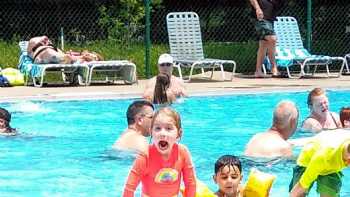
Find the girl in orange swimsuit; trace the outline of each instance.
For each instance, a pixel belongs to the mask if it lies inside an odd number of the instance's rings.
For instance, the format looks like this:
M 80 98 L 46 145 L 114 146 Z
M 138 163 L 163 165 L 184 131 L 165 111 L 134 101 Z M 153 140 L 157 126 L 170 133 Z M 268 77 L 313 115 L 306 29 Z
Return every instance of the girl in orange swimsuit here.
M 123 194 L 123 197 L 133 197 L 136 189 L 139 183 L 142 182 L 142 197 L 173 197 L 178 195 L 180 188 L 181 179 L 182 177 L 185 187 L 185 197 L 194 197 L 196 192 L 196 181 L 194 169 L 188 149 L 183 145 L 176 143 L 181 138 L 182 134 L 181 122 L 179 114 L 170 108 L 166 107 L 156 112 L 152 121 L 151 129 L 153 142 L 148 149 L 148 154 L 139 155 L 135 160 L 126 182 Z

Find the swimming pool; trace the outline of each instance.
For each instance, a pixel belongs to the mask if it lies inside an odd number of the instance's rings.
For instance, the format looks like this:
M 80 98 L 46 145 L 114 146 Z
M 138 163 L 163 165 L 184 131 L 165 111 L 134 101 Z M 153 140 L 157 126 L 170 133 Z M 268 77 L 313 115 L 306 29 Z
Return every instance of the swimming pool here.
M 0 107 L 7 107 L 13 114 L 13 120 L 12 125 L 21 131 L 21 135 L 14 137 L 0 137 L 0 196 L 120 196 L 133 158 L 129 155 L 111 150 L 111 146 L 116 139 L 126 126 L 125 111 L 132 100 L 89 100 L 87 101 L 42 101 L 15 103 L 0 103 Z M 290 93 L 274 93 L 239 95 L 213 96 L 206 96 L 186 98 L 182 103 L 172 105 L 182 116 L 184 135 L 180 142 L 187 146 L 191 152 L 196 169 L 197 177 L 203 181 L 214 191 L 216 187 L 212 180 L 213 169 L 214 163 L 219 156 L 226 154 L 242 155 L 245 145 L 253 134 L 270 127 L 273 107 L 282 99 L 289 99 L 297 103 L 301 113 L 300 120 L 308 114 L 306 104 L 307 92 L 292 92 Z M 242 157 L 245 183 L 250 168 L 254 166 L 263 171 L 275 174 L 277 178 L 273 186 L 271 196 L 288 196 L 288 187 L 294 162 L 288 161 L 258 163 Z M 350 91 L 328 91 L 329 98 L 332 111 L 338 111 L 343 106 L 349 105 Z M 345 170 L 341 196 L 350 196 L 350 170 Z M 299 131 L 294 137 L 309 135 Z M 310 196 L 317 196 L 313 190 Z

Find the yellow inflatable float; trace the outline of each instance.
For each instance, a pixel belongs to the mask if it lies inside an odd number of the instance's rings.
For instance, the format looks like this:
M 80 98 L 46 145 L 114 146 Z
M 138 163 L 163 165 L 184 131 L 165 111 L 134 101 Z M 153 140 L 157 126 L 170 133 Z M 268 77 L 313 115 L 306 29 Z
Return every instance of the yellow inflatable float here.
M 248 177 L 248 179 L 243 191 L 243 196 L 246 197 L 268 197 L 269 195 L 270 190 L 274 181 L 276 177 L 273 175 L 266 173 L 260 171 L 254 168 L 252 168 Z
M 273 175 L 266 173 L 260 171 L 253 167 L 250 171 L 245 187 L 244 186 L 243 191 L 240 196 L 247 197 L 268 197 L 269 195 L 270 190 L 274 181 L 276 177 Z M 217 197 L 214 192 L 211 191 L 204 183 L 197 179 L 196 186 L 196 197 Z M 185 197 L 184 194 L 184 190 L 183 186 L 180 190 L 183 197 Z
M 11 86 L 19 86 L 24 85 L 24 75 L 17 69 L 11 68 L 7 68 L 2 70 L 1 71 L 0 75 L 1 74 L 8 80 Z

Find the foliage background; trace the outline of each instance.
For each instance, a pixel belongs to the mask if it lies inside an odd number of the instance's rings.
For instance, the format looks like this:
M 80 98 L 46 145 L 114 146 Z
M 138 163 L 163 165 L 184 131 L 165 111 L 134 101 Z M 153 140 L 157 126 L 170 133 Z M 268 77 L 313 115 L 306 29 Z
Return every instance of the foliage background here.
M 145 26 L 145 1 L 136 0 L 22 0 L 1 0 L 0 5 L 0 67 L 17 67 L 19 50 L 17 44 L 21 40 L 26 40 L 39 35 L 48 35 L 60 48 L 60 35 L 64 34 L 65 49 L 81 50 L 87 49 L 101 53 L 107 59 L 128 59 L 134 61 L 138 67 L 137 72 L 140 77 L 145 77 L 145 48 L 144 44 Z M 158 55 L 164 52 L 169 52 L 165 17 L 167 13 L 175 11 L 196 11 L 200 17 L 205 56 L 216 58 L 232 59 L 237 62 L 237 72 L 249 73 L 254 71 L 257 46 L 249 2 L 248 0 L 235 1 L 229 0 L 153 0 L 151 6 L 151 58 L 152 74 L 156 74 L 155 66 Z M 350 30 L 350 0 L 312 0 L 312 43 L 311 52 L 318 54 L 324 54 L 342 56 L 349 52 Z M 282 11 L 281 15 L 297 17 L 302 37 L 306 40 L 306 32 L 307 0 L 289 0 L 286 7 Z

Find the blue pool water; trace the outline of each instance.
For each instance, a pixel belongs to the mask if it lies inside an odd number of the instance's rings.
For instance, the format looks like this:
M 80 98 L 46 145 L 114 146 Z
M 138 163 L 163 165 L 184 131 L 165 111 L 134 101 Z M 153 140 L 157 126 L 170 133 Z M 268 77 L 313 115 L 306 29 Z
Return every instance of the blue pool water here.
M 129 155 L 111 150 L 111 146 L 126 126 L 125 111 L 132 100 L 93 100 L 89 101 L 71 101 L 4 103 L 0 103 L 1 107 L 8 108 L 13 114 L 13 120 L 12 125 L 20 130 L 21 135 L 14 137 L 0 137 L 0 196 L 120 196 L 133 158 Z M 182 116 L 184 135 L 180 142 L 187 146 L 191 152 L 196 169 L 197 176 L 213 190 L 217 189 L 212 180 L 214 161 L 223 154 L 233 154 L 242 156 L 245 145 L 252 135 L 269 127 L 271 123 L 272 111 L 276 103 L 283 99 L 289 99 L 297 103 L 301 112 L 299 124 L 308 113 L 306 104 L 307 92 L 296 92 L 292 93 L 275 93 L 240 95 L 197 97 L 187 98 L 173 106 Z M 295 161 L 280 161 L 258 162 L 242 157 L 245 183 L 250 167 L 256 167 L 263 171 L 275 174 L 277 178 L 273 186 L 271 196 L 279 197 L 288 195 L 288 186 Z M 328 91 L 332 111 L 338 111 L 343 106 L 349 106 L 350 91 Z M 350 196 L 350 170 L 344 170 L 345 174 L 341 196 Z M 298 131 L 293 137 L 309 136 L 306 132 Z M 316 196 L 315 191 L 311 191 L 311 196 Z

